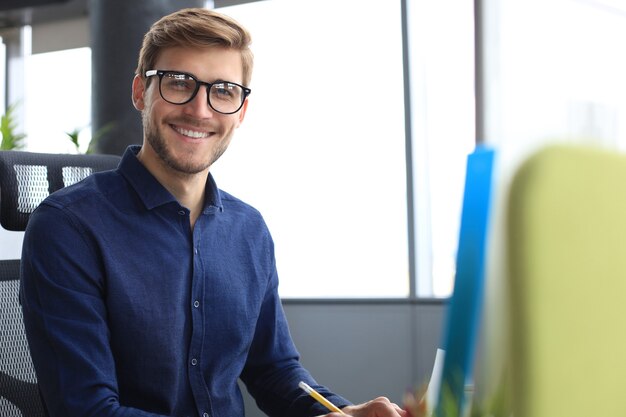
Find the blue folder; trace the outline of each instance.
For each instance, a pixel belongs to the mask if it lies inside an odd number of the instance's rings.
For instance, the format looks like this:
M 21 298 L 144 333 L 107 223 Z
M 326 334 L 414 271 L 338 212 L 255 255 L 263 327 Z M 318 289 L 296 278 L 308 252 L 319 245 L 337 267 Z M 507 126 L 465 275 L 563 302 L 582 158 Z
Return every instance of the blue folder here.
M 494 167 L 494 150 L 478 146 L 475 151 L 468 156 L 456 267 L 454 290 L 449 305 L 443 335 L 443 345 L 445 356 L 438 399 L 435 409 L 435 417 L 459 417 L 463 411 L 465 395 L 465 386 L 471 379 L 482 304 L 485 276 L 485 258 L 492 194 L 492 178 Z

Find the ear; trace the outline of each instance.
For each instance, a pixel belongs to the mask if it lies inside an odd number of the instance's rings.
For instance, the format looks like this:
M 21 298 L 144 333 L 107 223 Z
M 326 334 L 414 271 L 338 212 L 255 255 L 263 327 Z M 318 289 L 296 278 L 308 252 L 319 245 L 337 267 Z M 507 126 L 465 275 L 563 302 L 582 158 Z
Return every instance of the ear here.
M 244 102 L 242 107 L 237 114 L 238 116 L 238 120 L 237 127 L 239 127 L 243 121 L 244 120 L 247 109 L 248 103 L 248 98 L 246 98 Z
M 132 85 L 132 99 L 134 107 L 141 112 L 145 107 L 144 97 L 145 93 L 145 80 L 141 77 L 139 75 L 135 75 Z

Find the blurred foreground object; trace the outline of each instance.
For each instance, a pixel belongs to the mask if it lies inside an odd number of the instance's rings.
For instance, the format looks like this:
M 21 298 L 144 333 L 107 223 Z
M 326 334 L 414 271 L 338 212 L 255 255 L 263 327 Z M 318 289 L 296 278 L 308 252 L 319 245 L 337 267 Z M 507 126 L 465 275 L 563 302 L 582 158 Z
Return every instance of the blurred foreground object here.
M 626 155 L 597 149 L 560 145 L 553 145 L 534 154 L 517 171 L 511 184 L 508 205 L 506 239 L 508 251 L 508 276 L 511 340 L 509 360 L 514 417 L 597 416 L 626 416 L 626 402 L 622 401 L 623 383 L 626 372 L 626 336 L 622 329 L 626 308 Z

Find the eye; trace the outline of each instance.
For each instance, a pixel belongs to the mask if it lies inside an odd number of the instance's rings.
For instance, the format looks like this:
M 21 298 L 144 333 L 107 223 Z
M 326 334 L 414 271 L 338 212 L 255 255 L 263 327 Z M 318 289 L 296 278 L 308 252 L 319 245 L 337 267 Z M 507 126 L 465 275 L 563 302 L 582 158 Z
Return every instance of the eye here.
M 193 90 L 195 87 L 195 80 L 187 74 L 177 73 L 166 73 L 163 77 L 162 83 L 162 87 L 173 90 Z
M 219 83 L 214 85 L 215 95 L 227 97 L 231 96 L 231 92 L 228 84 L 224 83 Z
M 227 82 L 220 82 L 212 85 L 211 92 L 212 97 L 221 100 L 235 101 L 239 100 L 242 94 L 242 88 L 236 84 L 231 83 Z

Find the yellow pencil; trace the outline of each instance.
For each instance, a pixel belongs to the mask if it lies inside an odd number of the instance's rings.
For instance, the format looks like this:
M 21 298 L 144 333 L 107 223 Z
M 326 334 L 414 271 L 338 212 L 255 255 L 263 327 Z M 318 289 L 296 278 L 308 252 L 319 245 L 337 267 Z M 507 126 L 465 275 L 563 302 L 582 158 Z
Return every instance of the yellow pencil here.
M 328 409 L 333 412 L 342 413 L 340 414 L 346 415 L 345 413 L 333 404 L 303 381 L 299 382 L 299 387 L 312 397 L 317 401 L 323 405 Z

